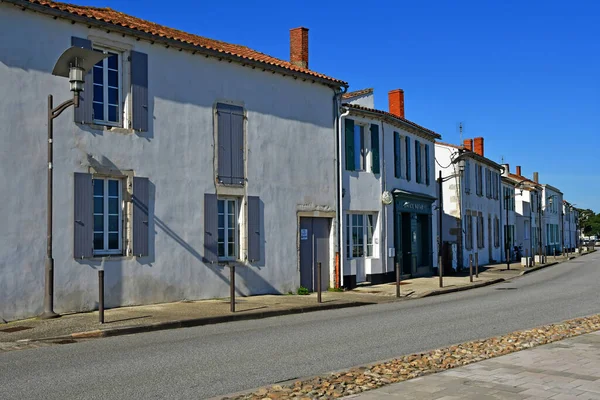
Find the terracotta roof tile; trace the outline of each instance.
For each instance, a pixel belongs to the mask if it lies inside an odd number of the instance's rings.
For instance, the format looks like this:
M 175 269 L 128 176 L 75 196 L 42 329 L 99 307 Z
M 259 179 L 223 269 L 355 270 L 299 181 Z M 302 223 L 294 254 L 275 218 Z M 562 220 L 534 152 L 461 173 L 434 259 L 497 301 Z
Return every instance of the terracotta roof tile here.
M 283 68 L 292 71 L 327 80 L 340 85 L 347 85 L 346 82 L 295 65 L 287 61 L 281 60 L 241 45 L 232 44 L 196 35 L 141 19 L 112 9 L 77 5 L 46 0 L 26 0 L 27 2 L 55 9 L 75 15 L 89 18 L 153 35 L 159 37 L 178 41 L 233 56 L 241 59 L 245 59 Z
M 356 104 L 344 103 L 343 106 L 346 107 L 378 114 L 400 121 L 407 124 L 428 134 L 436 138 L 441 138 L 441 135 L 435 132 L 421 126 L 411 121 L 404 118 L 401 118 L 395 115 L 385 111 L 379 110 L 357 105 Z
M 342 98 L 345 99 L 371 94 L 374 92 L 374 88 L 368 88 L 359 90 L 356 91 L 348 92 L 342 95 Z

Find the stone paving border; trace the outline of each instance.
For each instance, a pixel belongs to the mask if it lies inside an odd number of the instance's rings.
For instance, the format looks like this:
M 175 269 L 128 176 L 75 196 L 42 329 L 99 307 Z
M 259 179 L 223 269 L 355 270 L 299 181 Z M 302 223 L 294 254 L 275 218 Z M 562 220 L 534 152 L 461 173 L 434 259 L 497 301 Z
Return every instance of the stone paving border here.
M 219 398 L 225 400 L 325 399 L 338 398 L 359 393 L 390 384 L 500 356 L 575 336 L 600 330 L 600 314 L 573 319 L 554 324 L 539 327 L 481 340 L 472 341 L 426 352 L 408 355 L 390 360 L 353 368 L 348 370 L 300 380 L 287 384 L 269 386 Z

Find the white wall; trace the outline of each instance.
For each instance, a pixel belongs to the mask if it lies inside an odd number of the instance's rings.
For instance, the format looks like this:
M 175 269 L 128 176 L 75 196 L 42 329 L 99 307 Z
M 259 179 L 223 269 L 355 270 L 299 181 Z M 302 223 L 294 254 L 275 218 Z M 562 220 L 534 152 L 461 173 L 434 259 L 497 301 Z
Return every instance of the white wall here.
M 0 41 L 0 92 L 6 94 L 0 98 L 0 205 L 0 317 L 9 320 L 37 315 L 42 311 L 46 230 L 46 111 L 48 94 L 53 94 L 56 104 L 70 97 L 67 79 L 49 75 L 57 58 L 71 44 L 71 37 L 103 36 L 128 45 L 149 55 L 149 132 L 121 134 L 97 130 L 73 123 L 73 110 L 69 109 L 54 121 L 54 220 L 55 308 L 57 312 L 94 310 L 97 300 L 97 269 L 103 265 L 105 271 L 107 307 L 228 296 L 228 270 L 203 263 L 203 194 L 216 192 L 213 177 L 213 105 L 218 100 L 230 100 L 242 103 L 247 111 L 247 194 L 257 196 L 264 202 L 264 246 L 262 260 L 254 265 L 238 269 L 237 287 L 242 294 L 287 292 L 299 286 L 297 247 L 297 211 L 334 211 L 336 198 L 334 158 L 335 148 L 332 108 L 333 90 L 324 86 L 185 52 L 93 29 L 0 4 L 0 36 L 12 39 Z M 89 171 L 90 158 L 108 166 L 133 170 L 136 176 L 148 177 L 151 183 L 150 204 L 150 258 L 121 257 L 103 262 L 99 260 L 73 260 L 73 173 Z

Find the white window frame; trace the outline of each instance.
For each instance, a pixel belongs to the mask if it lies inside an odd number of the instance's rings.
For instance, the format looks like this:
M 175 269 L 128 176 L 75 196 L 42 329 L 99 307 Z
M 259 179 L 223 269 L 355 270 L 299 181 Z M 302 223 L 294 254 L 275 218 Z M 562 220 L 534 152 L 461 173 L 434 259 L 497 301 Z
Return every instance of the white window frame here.
M 354 259 L 365 258 L 369 259 L 376 258 L 375 243 L 375 236 L 377 232 L 376 228 L 377 224 L 377 213 L 370 213 L 350 212 L 346 214 L 346 247 L 347 259 Z M 362 255 L 354 256 L 354 248 L 360 248 L 361 244 L 354 244 L 354 228 L 362 228 Z M 362 217 L 362 226 L 354 225 L 353 216 L 358 216 Z M 369 234 L 369 217 L 372 221 L 370 236 Z
M 118 99 L 117 97 L 118 107 L 117 114 L 118 118 L 118 122 L 108 121 L 108 57 L 102 60 L 103 66 L 103 109 L 104 119 L 98 119 L 94 117 L 93 121 L 95 124 L 108 126 L 121 127 L 125 126 L 124 122 L 125 118 L 123 96 L 124 72 L 123 51 L 109 46 L 101 45 L 93 45 L 93 49 L 102 51 L 104 54 L 109 53 L 116 54 L 118 58 L 117 63 L 119 69 L 117 74 L 118 82 Z M 92 86 L 97 86 L 94 82 Z
M 217 197 L 217 252 L 218 260 L 223 261 L 235 261 L 240 259 L 240 217 L 241 213 L 239 208 L 241 203 L 239 199 L 234 197 Z M 233 219 L 235 221 L 234 230 L 234 254 L 229 254 L 229 244 L 227 232 L 230 228 L 228 223 L 230 218 L 228 204 L 233 202 L 233 208 L 234 212 Z M 221 227 L 219 220 L 220 213 L 219 210 L 219 203 L 223 201 L 223 226 Z M 221 230 L 223 230 L 223 240 L 224 255 L 220 254 L 219 246 L 221 242 L 219 239 Z
M 123 185 L 122 179 L 111 177 L 94 177 L 92 181 L 103 181 L 103 232 L 103 249 L 93 249 L 93 255 L 117 255 L 122 254 L 123 242 L 123 229 L 122 225 L 123 215 L 122 191 Z M 108 249 L 109 235 L 109 224 L 108 201 L 109 197 L 108 192 L 108 185 L 109 181 L 115 181 L 119 184 L 117 189 L 118 193 L 118 249 Z M 93 231 L 93 236 L 101 231 Z M 97 214 L 92 209 L 93 217 Z M 93 200 L 97 197 L 93 192 Z M 93 189 L 93 184 L 92 185 L 92 191 Z

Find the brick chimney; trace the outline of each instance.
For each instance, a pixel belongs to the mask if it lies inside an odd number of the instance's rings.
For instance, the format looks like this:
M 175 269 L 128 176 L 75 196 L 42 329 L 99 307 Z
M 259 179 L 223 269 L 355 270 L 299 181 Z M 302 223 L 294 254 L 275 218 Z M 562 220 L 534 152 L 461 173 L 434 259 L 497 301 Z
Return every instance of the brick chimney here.
M 521 176 L 522 176 L 521 166 L 516 166 L 516 175 Z
M 473 151 L 473 139 L 465 139 L 464 138 L 463 145 L 465 148 L 466 149 L 470 151 Z
M 483 157 L 484 155 L 484 138 L 482 137 L 477 137 L 475 138 L 474 139 L 474 152 Z
M 404 106 L 404 91 L 401 89 L 396 89 L 388 92 L 389 110 L 390 113 L 398 117 L 403 118 L 405 117 Z
M 539 176 L 538 172 L 534 172 L 533 175 L 533 180 L 535 183 L 539 183 Z
M 296 66 L 308 69 L 308 28 L 302 27 L 297 27 L 299 28 L 290 29 L 290 62 Z

